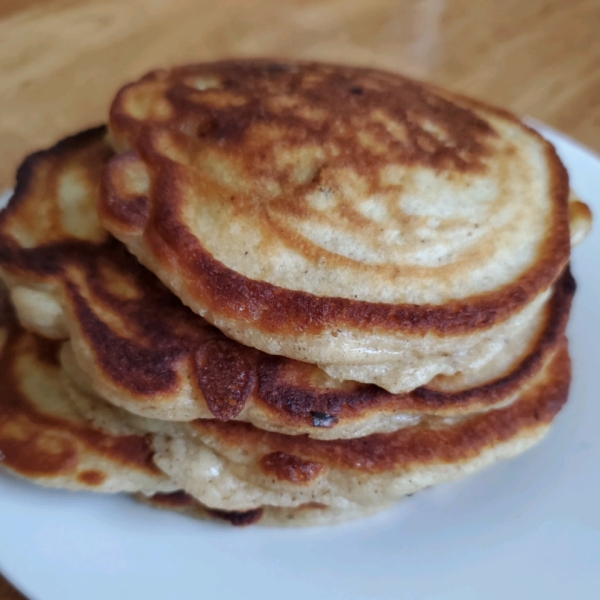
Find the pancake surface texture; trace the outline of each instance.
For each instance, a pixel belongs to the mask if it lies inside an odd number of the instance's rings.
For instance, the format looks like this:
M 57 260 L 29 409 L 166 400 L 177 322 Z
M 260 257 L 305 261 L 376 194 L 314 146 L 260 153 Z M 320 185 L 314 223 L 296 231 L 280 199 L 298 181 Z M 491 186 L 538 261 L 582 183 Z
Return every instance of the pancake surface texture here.
M 111 141 L 120 155 L 110 160 L 105 176 L 100 212 L 101 222 L 189 306 L 234 339 L 263 351 L 317 364 L 335 378 L 375 383 L 392 392 L 412 390 L 439 375 L 454 375 L 473 364 L 493 361 L 502 350 L 503 340 L 524 334 L 550 295 L 551 286 L 569 261 L 568 177 L 552 146 L 508 113 L 394 74 L 367 69 L 298 62 L 280 63 L 252 60 L 200 64 L 154 72 L 120 90 L 110 110 Z
M 417 423 L 478 412 L 511 403 L 520 387 L 534 376 L 562 339 L 574 287 L 568 272 L 555 286 L 555 293 L 526 331 L 525 341 L 519 336 L 502 341 L 502 354 L 485 368 L 476 363 L 459 375 L 440 377 L 413 392 L 393 395 L 375 386 L 334 380 L 315 366 L 253 350 L 230 339 L 188 309 L 94 220 L 101 169 L 112 153 L 104 140 L 103 127 L 63 140 L 53 148 L 29 157 L 20 171 L 15 194 L 0 218 L 0 272 L 8 284 L 21 321 L 34 331 L 48 337 L 69 338 L 61 351 L 61 363 L 80 388 L 97 394 L 134 413 L 151 418 L 185 421 L 200 418 L 234 419 L 247 421 L 263 429 L 324 439 L 347 438 L 394 430 Z

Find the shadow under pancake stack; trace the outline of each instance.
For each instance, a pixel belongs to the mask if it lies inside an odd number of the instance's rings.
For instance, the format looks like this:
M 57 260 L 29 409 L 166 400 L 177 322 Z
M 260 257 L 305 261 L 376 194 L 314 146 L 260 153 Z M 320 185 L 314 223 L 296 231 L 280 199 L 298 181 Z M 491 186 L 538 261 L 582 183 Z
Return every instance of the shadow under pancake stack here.
M 0 216 L 0 275 L 5 284 L 0 359 L 0 466 L 46 487 L 129 493 L 159 507 L 245 524 L 326 524 L 374 513 L 421 489 L 467 475 L 501 459 L 513 457 L 540 441 L 567 399 L 571 372 L 565 331 L 575 286 L 569 270 L 570 247 L 584 238 L 592 223 L 589 208 L 569 194 L 568 176 L 551 145 L 509 113 L 394 74 L 368 69 L 298 62 L 232 61 L 185 66 L 151 73 L 117 92 L 106 126 L 82 132 L 27 158 L 19 169 L 14 194 Z

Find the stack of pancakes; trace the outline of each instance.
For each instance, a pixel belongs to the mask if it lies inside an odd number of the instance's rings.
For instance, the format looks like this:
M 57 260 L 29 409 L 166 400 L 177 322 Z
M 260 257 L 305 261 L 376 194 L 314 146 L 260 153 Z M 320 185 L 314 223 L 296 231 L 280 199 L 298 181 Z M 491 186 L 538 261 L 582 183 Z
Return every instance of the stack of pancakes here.
M 369 69 L 296 62 L 278 63 L 254 60 L 200 64 L 153 72 L 119 91 L 110 110 L 109 125 L 80 133 L 26 159 L 18 172 L 15 192 L 0 218 L 0 273 L 13 301 L 3 309 L 3 353 L 1 362 L 0 445 L 4 468 L 46 486 L 134 493 L 157 505 L 244 524 L 256 521 L 299 524 L 328 523 L 371 513 L 425 487 L 466 475 L 498 460 L 517 455 L 541 440 L 566 400 L 571 373 L 565 331 L 575 286 L 569 271 L 570 245 L 584 238 L 592 222 L 588 207 L 569 195 L 568 176 L 551 145 L 509 113 L 394 74 Z

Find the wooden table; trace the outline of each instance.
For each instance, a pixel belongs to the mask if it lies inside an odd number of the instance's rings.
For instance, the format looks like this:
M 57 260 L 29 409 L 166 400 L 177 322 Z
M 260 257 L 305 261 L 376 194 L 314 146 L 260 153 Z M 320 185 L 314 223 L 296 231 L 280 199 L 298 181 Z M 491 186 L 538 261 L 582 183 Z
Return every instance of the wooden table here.
M 119 85 L 153 67 L 231 56 L 268 56 L 309 58 L 377 66 L 419 77 L 541 119 L 600 152 L 600 0 L 241 0 L 103 0 L 0 0 L 0 189 L 12 186 L 14 169 L 25 153 L 49 144 L 62 135 L 105 120 L 109 101 Z M 23 596 L 10 590 L 0 576 L 0 600 L 14 600 Z

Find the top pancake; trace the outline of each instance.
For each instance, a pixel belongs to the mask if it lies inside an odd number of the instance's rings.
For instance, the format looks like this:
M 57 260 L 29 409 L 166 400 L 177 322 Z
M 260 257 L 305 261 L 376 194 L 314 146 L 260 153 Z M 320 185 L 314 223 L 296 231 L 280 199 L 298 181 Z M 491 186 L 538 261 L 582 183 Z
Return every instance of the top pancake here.
M 552 146 L 510 114 L 397 75 L 374 70 L 300 62 L 280 63 L 253 60 L 207 63 L 154 72 L 120 90 L 110 111 L 110 128 L 115 149 L 123 155 L 109 163 L 100 215 L 102 223 L 190 307 L 235 339 L 265 351 L 319 364 L 337 378 L 374 382 L 392 391 L 414 387 L 437 375 L 462 368 L 440 360 L 420 371 L 419 356 L 457 354 L 455 347 L 413 347 L 425 334 L 461 340 L 504 323 L 544 294 L 569 260 L 568 177 Z

